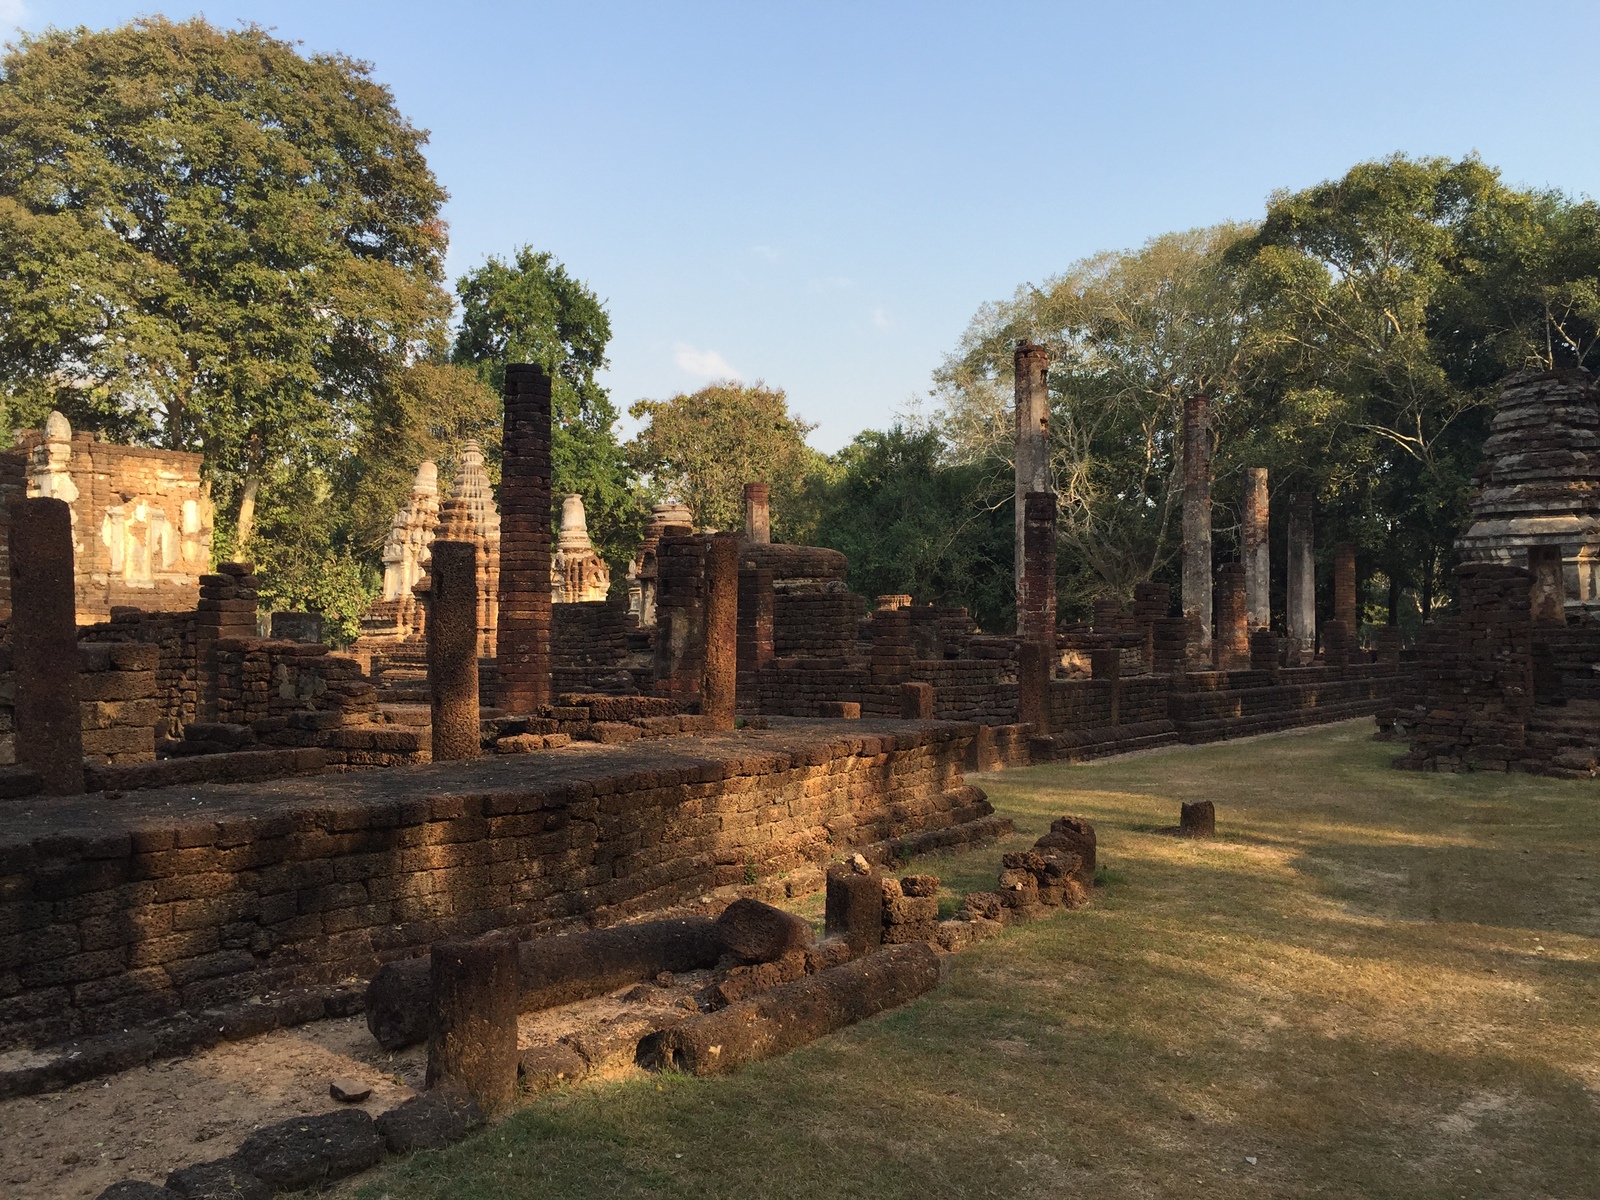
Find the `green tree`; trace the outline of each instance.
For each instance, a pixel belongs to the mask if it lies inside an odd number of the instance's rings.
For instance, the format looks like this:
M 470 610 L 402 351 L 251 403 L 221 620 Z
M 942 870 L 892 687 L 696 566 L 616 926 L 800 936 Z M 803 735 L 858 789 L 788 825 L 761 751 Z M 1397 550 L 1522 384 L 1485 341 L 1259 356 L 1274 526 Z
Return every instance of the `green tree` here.
M 88 427 L 170 448 L 202 450 L 234 545 L 250 544 L 264 480 L 293 480 L 314 469 L 327 473 L 373 428 L 375 408 L 404 367 L 445 339 L 450 300 L 440 285 L 446 232 L 438 212 L 445 195 L 422 156 L 426 135 L 405 120 L 367 65 L 339 55 L 305 56 L 256 26 L 223 33 L 199 18 L 178 24 L 156 16 L 100 33 L 79 29 L 24 36 L 0 63 L 0 377 L 8 423 L 32 422 L 54 404 Z
M 494 256 L 458 280 L 462 314 L 452 360 L 475 371 L 496 396 L 501 392 L 507 363 L 539 363 L 552 377 L 552 490 L 556 498 L 574 492 L 583 494 L 591 536 L 619 578 L 637 546 L 645 513 L 643 500 L 633 485 L 631 467 L 614 431 L 619 414 L 595 376 L 606 364 L 605 351 L 612 332 L 603 304 L 586 284 L 572 278 L 552 254 L 519 247 L 510 264 Z
M 1393 601 L 1402 582 L 1416 586 L 1424 614 L 1448 577 L 1499 381 L 1515 370 L 1595 363 L 1600 259 L 1600 216 L 1591 202 L 1573 203 L 1557 193 L 1512 190 L 1480 160 L 1412 159 L 1398 155 L 1354 167 L 1340 179 L 1273 197 L 1259 232 L 1229 254 L 1259 315 L 1254 328 L 1253 427 L 1263 434 L 1263 455 L 1290 466 L 1317 489 L 1337 536 L 1353 537 L 1391 580 Z
M 898 423 L 885 432 L 865 431 L 832 458 L 831 478 L 818 483 L 816 543 L 842 551 L 851 559 L 850 587 L 868 596 L 907 593 L 919 601 L 965 606 L 984 629 L 1010 629 L 1015 623 L 1012 566 L 1014 529 L 1010 513 L 1012 481 L 1004 471 L 974 463 L 950 463 L 942 437 L 933 428 L 910 428 Z
M 750 386 L 727 380 L 664 400 L 641 400 L 630 406 L 630 415 L 647 423 L 627 446 L 635 464 L 654 490 L 688 504 L 700 526 L 716 529 L 742 529 L 743 483 L 761 481 L 771 487 L 773 533 L 782 540 L 801 541 L 810 530 L 812 518 L 806 495 L 807 476 L 825 468 L 823 456 L 806 444 L 806 436 L 816 427 L 789 413 L 785 392 L 758 381 Z
M 1022 287 L 1010 303 L 987 305 L 977 314 L 958 349 L 936 374 L 944 422 L 955 456 L 963 462 L 1012 464 L 1012 349 L 1024 336 L 1046 345 L 1051 353 L 1051 467 L 1060 498 L 1060 529 L 1069 577 L 1088 594 L 1130 595 L 1134 585 L 1159 574 L 1177 550 L 1175 519 L 1182 497 L 1180 420 L 1185 398 L 1202 392 L 1211 396 L 1214 425 L 1225 444 L 1239 400 L 1249 312 L 1224 252 L 1250 231 L 1228 225 L 1155 238 L 1137 251 L 1104 253 L 1081 261 L 1037 287 Z

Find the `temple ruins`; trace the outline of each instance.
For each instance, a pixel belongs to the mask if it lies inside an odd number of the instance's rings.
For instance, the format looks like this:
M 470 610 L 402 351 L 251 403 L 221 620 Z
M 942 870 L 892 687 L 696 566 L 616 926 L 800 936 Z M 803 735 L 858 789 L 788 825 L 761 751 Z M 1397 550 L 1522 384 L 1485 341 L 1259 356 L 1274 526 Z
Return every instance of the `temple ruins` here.
M 1427 627 L 1419 651 L 1402 652 L 1397 629 L 1362 630 L 1355 550 L 1330 546 L 1332 611 L 1318 613 L 1315 498 L 1290 493 L 1286 537 L 1271 556 L 1266 472 L 1247 472 L 1238 561 L 1215 562 L 1207 406 L 1185 405 L 1182 589 L 1152 581 L 1095 604 L 1092 622 L 1063 621 L 1056 591 L 1057 499 L 1041 449 L 1050 366 L 1041 346 L 1016 348 L 1017 628 L 981 631 L 966 610 L 910 595 L 861 596 L 849 590 L 849 561 L 835 549 L 773 542 L 770 488 L 750 480 L 741 530 L 705 531 L 681 504 L 656 507 L 621 588 L 588 538 L 581 498 L 551 496 L 549 377 L 532 365 L 507 371 L 502 477 L 496 493 L 475 443 L 460 447 L 443 501 L 434 464 L 422 463 L 384 547 L 384 588 L 352 650 L 257 634 L 260 581 L 250 563 L 202 561 L 209 520 L 193 465 L 47 431 L 1 461 L 11 612 L 0 651 L 0 797 L 28 802 L 0 835 L 0 912 L 21 931 L 48 929 L 0 1013 L 0 1048 L 111 1038 L 73 1070 L 93 1072 L 128 1028 L 250 1027 L 248 998 L 289 988 L 300 1008 L 271 1010 L 278 1023 L 337 1009 L 348 986 L 449 938 L 505 929 L 524 937 L 614 925 L 682 903 L 799 895 L 827 886 L 823 865 L 852 854 L 869 863 L 993 838 L 1005 825 L 963 773 L 1225 738 L 1375 713 L 1386 735 L 1411 740 L 1403 766 L 1594 771 L 1600 643 L 1581 578 L 1597 516 L 1586 438 L 1600 425 L 1587 376 L 1520 377 L 1508 382 L 1461 571 L 1460 615 Z M 154 572 L 138 608 L 95 575 L 115 507 L 150 531 L 157 502 L 177 540 L 138 532 L 147 559 L 195 569 L 187 600 Z M 1530 405 L 1575 433 L 1565 451 L 1540 441 Z M 931 938 L 937 924 L 901 905 L 897 939 Z M 1269 563 L 1287 564 L 1287 611 L 1271 612 Z M 1048 871 L 1014 885 L 1065 894 Z

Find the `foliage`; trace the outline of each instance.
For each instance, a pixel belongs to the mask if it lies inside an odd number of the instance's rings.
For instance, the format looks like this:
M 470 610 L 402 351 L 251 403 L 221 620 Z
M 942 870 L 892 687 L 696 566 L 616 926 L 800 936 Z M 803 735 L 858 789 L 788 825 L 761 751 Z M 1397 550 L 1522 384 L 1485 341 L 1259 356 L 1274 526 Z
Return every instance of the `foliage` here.
M 851 589 L 868 596 L 908 593 L 918 601 L 965 606 L 985 630 L 1009 629 L 1014 624 L 1012 486 L 1010 478 L 981 464 L 949 463 L 940 433 L 930 428 L 909 429 L 898 423 L 885 432 L 866 431 L 833 457 L 834 479 L 819 482 L 817 543 L 842 551 L 851 559 Z
M 497 477 L 502 423 L 501 400 L 476 372 L 464 367 L 431 360 L 419 362 L 400 374 L 393 388 L 382 397 L 380 418 L 354 455 L 345 460 L 339 493 L 350 497 L 349 538 L 352 549 L 366 559 L 374 559 L 384 542 L 397 509 L 407 499 L 419 463 L 428 459 L 439 466 L 441 493 L 448 494 L 456 456 L 466 439 L 477 439 L 484 448 L 492 479 Z
M 257 534 L 244 557 L 252 559 L 261 578 L 260 611 L 311 611 L 323 616 L 325 635 L 332 642 L 344 645 L 358 637 L 360 616 L 377 596 L 381 576 L 372 565 L 373 555 L 360 553 L 348 540 L 349 528 L 343 508 L 335 499 L 337 485 L 322 470 L 312 469 L 290 475 L 285 469 L 268 477 L 259 514 Z M 218 542 L 219 557 L 227 557 L 239 550 L 229 530 L 222 530 Z
M 742 529 L 743 483 L 765 481 L 771 488 L 773 535 L 778 540 L 796 540 L 806 521 L 806 478 L 824 467 L 821 455 L 804 442 L 814 426 L 789 413 L 785 393 L 758 381 L 751 386 L 725 380 L 663 401 L 642 399 L 631 406 L 630 415 L 647 423 L 627 446 L 632 460 L 652 489 L 688 505 L 700 526 L 713 529 Z
M 522 246 L 509 264 L 494 256 L 459 279 L 458 288 L 463 310 L 452 360 L 475 371 L 496 396 L 502 391 L 506 364 L 520 362 L 539 363 L 552 375 L 552 492 L 556 498 L 572 492 L 583 494 L 591 536 L 619 579 L 636 547 L 645 514 L 644 501 L 635 488 L 630 466 L 614 431 L 619 414 L 595 375 L 606 365 L 605 350 L 611 335 L 609 319 L 600 300 L 586 284 L 573 278 L 553 255 Z
M 1355 166 L 1343 177 L 1297 193 L 1274 195 L 1258 234 L 1229 253 L 1257 315 L 1253 334 L 1253 421 L 1263 451 L 1315 488 L 1330 516 L 1334 535 L 1357 539 L 1367 559 L 1393 578 L 1417 584 L 1427 612 L 1450 564 L 1499 382 L 1516 370 L 1595 363 L 1600 221 L 1592 202 L 1574 203 L 1555 193 L 1514 191 L 1477 158 L 1414 160 L 1398 156 Z
M 401 369 L 443 338 L 450 304 L 440 284 L 445 231 L 438 212 L 445 195 L 421 155 L 426 134 L 407 123 L 365 64 L 337 55 L 302 56 L 257 26 L 224 33 L 197 19 L 178 24 L 156 16 L 100 33 L 80 29 L 23 36 L 0 65 L 0 374 L 9 422 L 36 421 L 49 406 L 60 406 L 77 425 L 167 447 L 203 450 L 224 521 L 237 521 L 236 541 L 249 543 L 260 485 L 331 467 L 374 426 L 374 409 Z
M 1185 397 L 1201 391 L 1211 395 L 1217 429 L 1224 430 L 1237 400 L 1247 312 L 1223 252 L 1247 232 L 1234 225 L 1155 238 L 1136 252 L 1097 254 L 1037 287 L 1021 287 L 1010 303 L 984 306 L 936 377 L 944 399 L 945 426 L 958 459 L 974 463 L 1012 463 L 1012 346 L 1024 336 L 1047 346 L 1052 354 L 1050 461 L 1058 492 L 1065 569 L 1072 574 L 1074 558 L 1092 573 L 1083 590 L 1129 597 L 1134 585 L 1157 573 L 1175 552 L 1173 525 L 1182 494 L 1181 440 L 1178 426 Z
M 1090 590 L 1125 596 L 1139 580 L 1162 575 L 1178 549 L 1177 510 L 1181 502 L 1180 417 L 1184 397 L 1203 391 L 1213 400 L 1218 552 L 1228 553 L 1243 466 L 1268 466 L 1275 494 L 1304 489 L 1317 494 L 1319 543 L 1355 540 L 1361 564 L 1402 584 L 1416 588 L 1422 611 L 1430 613 L 1447 578 L 1498 383 L 1513 371 L 1600 363 L 1600 208 L 1547 191 L 1518 191 L 1478 161 L 1396 157 L 1357 165 L 1340 179 L 1273 197 L 1259 227 L 1226 226 L 1157 238 L 1136 251 L 1098 255 L 979 313 L 936 377 L 948 438 L 961 461 L 1010 464 L 1011 350 L 1021 336 L 1042 342 L 1052 351 L 1051 463 L 1060 493 L 1063 573 L 1086 572 Z

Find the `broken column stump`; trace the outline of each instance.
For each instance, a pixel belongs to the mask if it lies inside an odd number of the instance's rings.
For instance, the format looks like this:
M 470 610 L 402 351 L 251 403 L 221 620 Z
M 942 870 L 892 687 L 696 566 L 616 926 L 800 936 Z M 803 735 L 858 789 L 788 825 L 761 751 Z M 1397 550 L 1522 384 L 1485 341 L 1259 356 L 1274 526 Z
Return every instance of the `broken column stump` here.
M 1019 644 L 1018 689 L 1018 723 L 1033 726 L 1035 736 L 1047 736 L 1051 730 L 1050 697 L 1051 670 L 1054 648 L 1039 642 L 1023 641 Z
M 11 635 L 15 693 L 14 724 L 17 763 L 38 775 L 44 795 L 74 795 L 84 792 L 83 749 L 79 692 L 71 510 L 65 501 L 52 498 L 29 498 L 16 505 L 10 535 Z
M 825 907 L 825 931 L 828 936 L 842 936 L 854 955 L 869 953 L 882 945 L 884 916 L 881 882 L 876 875 L 858 873 L 848 867 L 830 870 L 827 877 Z
M 934 689 L 931 684 L 924 682 L 909 682 L 901 685 L 902 718 L 909 720 L 931 720 L 934 716 Z
M 477 758 L 481 748 L 479 698 L 477 614 L 478 605 L 476 548 L 472 543 L 440 540 L 432 543 L 431 594 L 427 624 L 427 669 L 431 696 L 432 756 L 435 761 Z
M 641 1041 L 636 1060 L 648 1069 L 679 1069 L 698 1076 L 727 1074 L 749 1063 L 780 1055 L 876 1013 L 905 1004 L 936 987 L 940 979 L 938 953 L 922 942 L 893 947 L 808 976 L 710 1014 L 692 1016 Z
M 487 1115 L 507 1110 L 515 1100 L 518 1062 L 517 1019 L 519 994 L 518 949 L 515 936 L 503 932 L 473 939 L 436 942 L 431 949 L 431 1012 L 426 1087 L 452 1086 L 471 1096 Z
M 1215 818 L 1214 803 L 1208 800 L 1181 804 L 1179 830 L 1180 836 L 1195 838 L 1209 838 L 1215 835 Z

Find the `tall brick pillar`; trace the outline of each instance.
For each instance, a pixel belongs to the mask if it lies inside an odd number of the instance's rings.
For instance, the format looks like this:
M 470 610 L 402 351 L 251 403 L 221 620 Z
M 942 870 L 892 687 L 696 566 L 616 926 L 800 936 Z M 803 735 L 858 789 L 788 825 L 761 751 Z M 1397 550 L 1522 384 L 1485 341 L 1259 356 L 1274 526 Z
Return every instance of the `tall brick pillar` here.
M 500 570 L 498 583 L 497 668 L 500 707 L 514 714 L 528 714 L 550 701 L 550 637 L 552 604 L 551 461 L 551 380 L 544 370 L 535 364 L 512 364 L 506 368 L 502 452 Z
M 71 510 L 65 501 L 51 497 L 15 500 L 10 535 L 11 636 L 15 694 L 14 725 L 17 763 L 38 775 L 45 795 L 72 795 L 84 792 L 84 780 Z
M 1024 569 L 1017 596 L 1019 634 L 1025 640 L 1037 642 L 1052 651 L 1055 647 L 1056 625 L 1056 517 L 1057 501 L 1053 492 L 1029 492 L 1024 499 Z
M 770 533 L 770 486 L 762 482 L 749 482 L 744 484 L 744 498 L 745 542 L 753 544 L 769 544 L 771 540 Z
M 478 757 L 481 745 L 480 736 L 477 621 L 478 609 L 478 548 L 471 542 L 437 540 L 432 543 L 431 587 L 427 625 L 427 671 L 431 698 L 432 754 L 435 762 Z
M 772 571 L 768 568 L 741 568 L 739 572 L 737 668 L 740 674 L 754 676 L 774 658 L 774 620 L 775 600 Z
M 655 639 L 654 684 L 655 693 L 688 704 L 699 698 L 705 650 L 705 570 L 709 539 L 680 527 L 668 527 L 657 546 L 657 630 Z
M 705 603 L 705 649 L 701 687 L 701 713 L 714 721 L 717 729 L 733 729 L 736 695 L 739 572 L 739 536 L 730 532 L 712 536 L 706 560 Z
M 1017 344 L 1014 355 L 1015 437 L 1015 530 L 1014 563 L 1016 595 L 1020 596 L 1024 589 L 1026 500 L 1027 494 L 1051 491 L 1047 440 L 1049 411 L 1047 377 L 1049 358 L 1046 348 L 1024 339 Z M 1019 603 L 1017 632 L 1023 634 L 1023 612 Z
M 1531 619 L 1537 623 L 1565 624 L 1565 586 L 1562 547 L 1558 546 L 1530 546 L 1527 551 L 1529 572 L 1531 577 L 1530 594 Z
M 904 681 L 912 660 L 911 625 L 909 610 L 902 608 L 880 609 L 872 614 L 871 676 L 874 684 L 892 684 Z
M 1246 572 L 1246 602 L 1251 630 L 1271 626 L 1268 473 L 1266 468 L 1249 468 L 1246 472 L 1242 518 L 1242 549 Z
M 1136 629 L 1144 634 L 1145 642 L 1143 658 L 1145 671 L 1153 671 L 1155 658 L 1155 623 L 1169 615 L 1170 603 L 1170 588 L 1166 584 L 1147 582 L 1134 585 L 1133 622 Z
M 1334 617 L 1344 623 L 1346 633 L 1353 645 L 1359 629 L 1359 611 L 1356 548 L 1352 542 L 1341 542 L 1336 545 L 1334 551 Z
M 1209 659 L 1211 655 L 1213 604 L 1212 582 L 1211 461 L 1212 449 L 1208 397 L 1203 392 L 1186 398 L 1183 411 L 1183 474 L 1184 480 L 1182 526 L 1182 612 L 1188 628 L 1188 644 L 1195 657 Z
M 1288 528 L 1288 574 L 1286 628 L 1292 665 L 1310 664 L 1315 655 L 1317 643 L 1313 509 L 1313 494 L 1301 492 L 1291 494 Z
M 1245 669 L 1250 657 L 1249 618 L 1246 601 L 1247 564 L 1240 562 L 1228 562 L 1219 567 L 1216 600 L 1217 637 L 1214 646 L 1216 668 L 1223 670 Z
M 1019 646 L 1018 687 L 1018 723 L 1033 725 L 1035 736 L 1047 736 L 1051 731 L 1051 679 L 1054 656 L 1053 647 L 1048 651 L 1042 642 L 1023 640 Z

